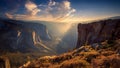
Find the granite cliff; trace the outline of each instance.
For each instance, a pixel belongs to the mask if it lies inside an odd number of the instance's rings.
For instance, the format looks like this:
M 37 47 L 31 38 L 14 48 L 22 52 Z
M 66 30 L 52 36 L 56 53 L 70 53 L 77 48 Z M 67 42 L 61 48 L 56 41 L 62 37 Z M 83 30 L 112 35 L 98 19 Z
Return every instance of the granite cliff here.
M 27 52 L 35 50 L 37 51 L 39 49 L 35 46 L 38 42 L 40 43 L 41 41 L 50 40 L 49 34 L 48 34 L 46 26 L 42 24 L 38 23 L 25 22 L 21 21 L 11 20 L 0 19 L 0 39 L 1 37 L 0 42 L 0 50 L 3 51 L 10 51 L 15 52 L 13 51 Z
M 76 48 L 78 48 L 82 46 L 83 45 L 97 43 L 99 43 L 106 40 L 111 40 L 120 39 L 120 19 L 111 19 L 107 20 L 103 20 L 91 23 L 85 24 L 80 24 L 82 23 L 78 24 L 78 40 Z

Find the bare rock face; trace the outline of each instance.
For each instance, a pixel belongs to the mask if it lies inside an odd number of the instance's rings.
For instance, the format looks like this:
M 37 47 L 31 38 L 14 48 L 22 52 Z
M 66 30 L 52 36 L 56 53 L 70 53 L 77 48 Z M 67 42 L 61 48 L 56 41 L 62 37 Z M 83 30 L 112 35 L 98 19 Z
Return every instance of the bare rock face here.
M 78 39 L 76 48 L 81 47 L 83 45 L 97 43 L 107 40 L 109 40 L 120 39 L 120 19 L 113 19 L 115 20 L 108 19 L 110 20 L 105 20 L 91 23 L 85 24 L 78 24 Z
M 10 68 L 10 63 L 8 58 L 4 57 L 0 57 L 0 67 L 3 68 Z
M 20 21 L 12 20 L 8 20 L 0 19 L 0 50 L 16 51 L 17 50 L 23 52 L 34 50 L 36 50 L 38 49 L 34 46 L 35 42 L 41 42 L 41 40 L 50 40 L 50 38 L 48 34 L 46 26 L 42 24 L 34 23 Z

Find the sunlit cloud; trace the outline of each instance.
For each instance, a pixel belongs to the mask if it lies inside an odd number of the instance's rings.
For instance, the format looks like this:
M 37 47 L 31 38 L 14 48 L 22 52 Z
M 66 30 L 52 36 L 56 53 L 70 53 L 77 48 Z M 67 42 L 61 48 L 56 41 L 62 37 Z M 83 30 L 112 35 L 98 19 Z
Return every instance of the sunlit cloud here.
M 64 1 L 63 3 L 66 9 L 71 9 L 70 5 L 72 4 L 68 1 Z
M 66 18 L 67 19 L 69 18 L 73 15 L 71 14 L 74 14 L 76 11 L 77 10 L 71 7 L 71 3 L 67 0 L 60 2 L 56 2 L 53 0 L 48 0 L 50 1 L 46 4 L 40 4 L 38 5 L 33 2 L 29 0 L 25 3 L 26 13 L 24 14 L 15 14 L 10 16 L 14 16 L 12 17 L 11 18 L 15 17 L 14 18 L 14 19 L 23 20 L 35 20 L 50 21 L 55 21 L 53 22 L 57 21 L 60 22 L 64 22 Z M 8 15 L 7 13 L 6 15 L 10 17 L 9 13 Z
M 9 14 L 10 13 L 5 13 L 6 17 L 12 19 L 13 19 L 13 15 Z
M 106 16 L 106 18 L 114 16 L 119 16 L 120 14 L 119 6 L 119 2 L 112 0 L 114 1 L 110 1 L 106 0 L 105 1 L 101 0 L 89 3 L 89 2 L 85 0 L 86 1 L 78 0 L 1 0 L 0 9 L 0 17 L 13 19 L 24 20 L 41 20 L 46 21 L 63 22 L 77 22 L 93 20 L 104 19 Z
M 36 4 L 30 1 L 26 1 L 28 2 L 25 4 L 25 6 L 27 10 L 30 15 L 35 15 L 39 12 L 41 11 L 37 6 Z
M 50 17 L 54 20 L 61 20 L 65 19 L 65 18 L 70 16 L 70 15 L 76 11 L 76 10 L 71 7 L 71 3 L 69 1 L 57 2 L 56 2 L 52 0 L 50 0 L 48 4 L 46 5 L 39 4 L 41 5 L 39 5 L 41 9 L 43 7 L 45 8 L 40 11 L 42 12 L 38 14 L 41 14 L 39 15 L 45 17 L 49 16 Z

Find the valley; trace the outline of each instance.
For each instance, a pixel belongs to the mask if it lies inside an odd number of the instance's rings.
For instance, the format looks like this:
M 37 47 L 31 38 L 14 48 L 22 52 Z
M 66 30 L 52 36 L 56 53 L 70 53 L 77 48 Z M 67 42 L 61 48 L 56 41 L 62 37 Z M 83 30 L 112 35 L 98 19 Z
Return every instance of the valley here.
M 86 67 L 87 66 L 94 67 L 93 63 L 90 63 L 94 57 L 88 62 L 89 61 L 85 60 L 85 55 L 89 55 L 89 53 L 98 57 L 101 56 L 101 55 L 107 57 L 100 51 L 110 52 L 110 55 L 108 56 L 115 55 L 113 56 L 118 55 L 120 54 L 119 51 L 120 27 L 120 23 L 119 25 L 120 20 L 118 19 L 111 19 L 98 21 L 90 23 L 82 24 L 71 24 L 57 23 L 57 24 L 46 22 L 42 22 L 42 24 L 37 22 L 38 23 L 33 22 L 33 21 L 28 23 L 28 21 L 20 21 L 7 19 L 1 19 L 0 22 L 1 38 L 0 42 L 1 46 L 1 55 L 0 53 L 1 59 L 6 56 L 6 59 L 9 59 L 9 66 L 13 68 L 19 67 L 24 68 L 28 67 L 28 68 L 32 66 L 35 67 L 40 65 L 41 68 L 41 66 L 46 67 L 46 63 L 48 67 L 48 68 L 52 68 L 51 67 L 52 64 L 52 67 L 55 62 L 55 67 L 53 68 L 61 68 L 61 66 L 63 66 L 62 68 L 66 67 L 66 65 L 64 66 L 64 63 L 70 61 L 72 61 L 73 62 L 69 64 L 70 63 L 66 64 L 69 66 L 71 67 L 71 64 L 74 66 L 74 62 L 73 60 L 83 57 L 83 59 L 80 59 L 80 66 L 81 64 Z M 77 67 L 79 67 L 79 63 L 75 62 L 75 66 L 78 65 Z M 38 63 L 36 62 L 42 62 L 43 66 Z M 63 29 L 64 31 L 63 32 L 62 34 L 61 32 Z M 64 30 L 67 27 L 68 25 L 67 30 Z M 86 59 L 88 58 L 89 59 L 91 57 L 87 57 Z M 111 47 L 115 47 L 113 48 L 111 50 Z M 6 62 L 6 60 L 2 60 L 5 62 Z M 118 58 L 119 60 L 119 56 L 117 56 Z M 56 64 L 60 64 L 60 66 L 58 65 Z M 40 60 L 38 59 L 39 57 L 40 59 Z M 45 64 L 45 65 L 43 64 L 44 62 Z M 77 33 L 78 31 L 78 35 Z M 84 64 L 85 62 L 85 66 Z

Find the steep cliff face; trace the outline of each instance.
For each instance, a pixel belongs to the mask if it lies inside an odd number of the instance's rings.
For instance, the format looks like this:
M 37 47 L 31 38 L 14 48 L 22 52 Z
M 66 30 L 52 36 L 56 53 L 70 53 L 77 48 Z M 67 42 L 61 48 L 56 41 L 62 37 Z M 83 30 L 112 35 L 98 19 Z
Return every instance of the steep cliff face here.
M 91 23 L 85 24 L 79 24 L 78 27 L 78 40 L 76 48 L 80 47 L 80 46 L 88 44 L 97 43 L 107 40 L 109 40 L 120 39 L 120 19 L 117 19 L 113 20 L 105 20 Z
M 22 52 L 31 51 L 32 49 L 36 50 L 38 49 L 34 46 L 35 44 L 35 42 L 42 42 L 39 40 L 50 40 L 50 38 L 47 32 L 46 26 L 42 25 L 43 24 L 34 23 L 30 23 L 21 21 L 11 20 L 7 20 L 1 19 L 0 22 L 0 50 L 16 51 L 17 50 Z

